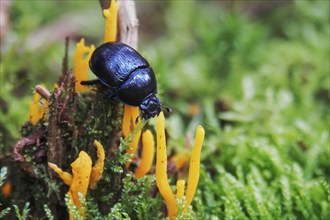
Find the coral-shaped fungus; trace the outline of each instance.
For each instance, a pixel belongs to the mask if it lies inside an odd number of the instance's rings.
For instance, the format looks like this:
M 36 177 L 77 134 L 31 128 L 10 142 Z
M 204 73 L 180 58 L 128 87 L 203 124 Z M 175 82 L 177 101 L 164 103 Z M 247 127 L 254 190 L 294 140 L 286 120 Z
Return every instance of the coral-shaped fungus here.
M 170 186 L 167 175 L 167 159 L 166 150 L 165 129 L 164 125 L 165 121 L 163 113 L 161 112 L 157 119 L 157 149 L 156 172 L 156 183 L 159 190 L 166 203 L 168 210 L 168 217 L 171 219 L 175 219 L 178 209 L 176 199 L 181 199 L 184 193 L 184 181 L 179 180 L 177 184 L 177 193 L 176 198 L 173 193 Z M 200 154 L 205 132 L 202 126 L 198 126 L 197 128 L 194 146 L 190 162 L 187 187 L 186 194 L 186 200 L 183 211 L 185 211 L 192 201 L 193 198 L 196 191 L 199 178 L 200 168 Z
M 132 155 L 131 160 L 137 152 L 139 140 L 141 135 L 141 130 L 136 130 L 134 134 L 133 131 L 139 127 L 140 127 L 139 124 L 136 124 L 135 121 L 139 114 L 139 109 L 140 108 L 132 106 L 126 105 L 124 107 L 124 113 L 122 125 L 122 129 L 125 139 L 128 139 L 131 133 L 133 135 L 132 139 L 129 143 L 128 150 L 127 148 L 127 153 Z M 131 165 L 128 161 L 127 166 Z
M 37 92 L 35 92 L 32 100 L 30 101 L 29 106 L 29 121 L 32 125 L 36 125 L 39 121 L 39 120 L 43 118 L 47 110 L 48 104 L 48 103 L 47 99 L 43 100 L 43 102 L 41 105 L 40 101 L 42 98 L 42 96 Z M 43 86 L 44 88 L 44 85 Z
M 105 29 L 104 40 L 105 44 L 107 42 L 113 42 L 116 40 L 117 34 L 117 27 L 118 13 L 120 2 L 116 0 L 112 0 L 108 9 L 104 9 L 103 12 L 103 14 L 106 20 Z
M 84 151 L 80 151 L 78 158 L 71 164 L 72 170 L 72 174 L 65 172 L 60 168 L 56 165 L 52 163 L 48 163 L 48 165 L 51 169 L 57 173 L 64 182 L 64 183 L 70 187 L 68 193 L 68 194 L 74 205 L 78 208 L 81 215 L 85 216 L 79 197 L 79 192 L 84 198 L 87 192 L 88 188 L 95 187 L 96 183 L 102 176 L 105 156 L 103 146 L 99 142 L 95 140 L 94 145 L 97 150 L 98 159 L 93 168 L 92 165 L 92 161 L 89 155 Z M 70 219 L 74 218 L 70 213 Z
M 148 131 L 143 132 L 142 137 L 142 153 L 140 165 L 138 167 L 135 172 L 135 176 L 138 178 L 140 178 L 147 174 L 149 171 L 151 169 L 154 157 L 154 150 L 155 152 L 154 146 L 155 144 L 153 136 L 150 130 L 146 130 Z
M 82 38 L 76 45 L 76 50 L 74 56 L 74 69 L 73 69 L 75 80 L 76 80 L 75 87 L 76 92 L 82 92 L 88 90 L 87 86 L 81 85 L 80 82 L 88 79 L 88 67 L 89 67 L 88 63 L 92 54 L 95 49 L 94 45 L 89 46 L 91 47 L 86 47 L 84 38 Z M 85 58 L 84 56 L 87 52 L 87 56 Z
M 3 194 L 4 198 L 6 198 L 10 197 L 12 190 L 12 186 L 10 182 L 8 181 L 7 181 L 3 183 L 1 190 L 2 196 Z

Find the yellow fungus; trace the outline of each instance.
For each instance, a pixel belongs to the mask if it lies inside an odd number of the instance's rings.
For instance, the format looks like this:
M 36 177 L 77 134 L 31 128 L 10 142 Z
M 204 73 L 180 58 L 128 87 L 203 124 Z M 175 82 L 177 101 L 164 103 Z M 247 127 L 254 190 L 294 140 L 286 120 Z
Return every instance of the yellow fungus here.
M 70 186 L 72 181 L 73 176 L 69 173 L 64 171 L 55 164 L 48 162 L 48 166 L 55 172 L 57 173 L 64 182 L 66 185 Z
M 43 101 L 43 104 L 40 103 L 41 98 L 42 99 L 41 95 L 36 92 L 35 92 L 32 100 L 30 101 L 29 106 L 29 122 L 34 125 L 36 125 L 44 116 L 44 115 L 48 108 L 48 101 L 46 100 Z M 41 85 L 44 87 L 45 87 L 43 84 Z
M 70 187 L 70 194 L 71 192 L 73 198 L 74 204 L 78 205 L 78 209 L 80 205 L 81 207 L 80 201 L 78 196 L 78 192 L 79 192 L 85 197 L 88 188 L 90 177 L 92 166 L 92 161 L 90 157 L 86 152 L 82 151 L 81 151 L 78 158 L 71 164 L 72 169 L 73 177 Z
M 138 148 L 138 144 L 141 134 L 141 130 L 134 135 L 134 136 L 130 144 L 129 145 L 128 153 L 136 154 Z M 139 108 L 137 107 L 131 107 L 131 124 L 133 128 L 132 131 L 139 125 L 135 123 L 137 116 L 138 118 L 139 112 Z
M 68 193 L 73 202 L 77 207 L 79 211 L 82 216 L 85 216 L 78 194 L 79 192 L 84 198 L 85 196 L 88 188 L 91 170 L 92 163 L 91 159 L 87 153 L 83 151 L 82 150 L 79 154 L 78 158 L 71 164 L 72 170 L 72 175 L 69 173 L 63 171 L 54 164 L 50 163 L 48 163 L 49 167 L 52 169 L 61 177 L 65 184 L 69 185 L 69 191 Z M 70 219 L 73 219 L 71 215 L 70 213 Z
M 58 83 L 54 83 L 54 90 L 57 89 L 57 90 L 61 88 L 59 86 Z
M 103 10 L 103 15 L 104 15 L 106 19 L 105 30 L 104 39 L 104 43 L 109 42 L 114 42 L 116 41 L 117 33 L 117 25 L 119 5 L 120 4 L 119 1 L 115 0 L 111 0 L 111 3 L 108 9 Z
M 141 162 L 135 173 L 135 175 L 137 178 L 141 178 L 142 177 L 147 173 L 148 173 L 152 165 L 152 164 L 154 157 L 154 148 L 155 144 L 153 136 L 150 130 L 146 130 L 148 131 L 143 132 L 142 137 L 142 149 Z
M 94 143 L 95 148 L 96 146 L 98 159 L 94 167 L 92 169 L 92 161 L 89 155 L 84 151 L 80 151 L 78 158 L 71 164 L 72 170 L 72 174 L 64 171 L 56 165 L 52 163 L 48 163 L 48 165 L 53 171 L 57 173 L 64 182 L 66 184 L 69 186 L 69 190 L 68 194 L 73 202 L 73 203 L 78 209 L 80 213 L 85 219 L 85 215 L 79 197 L 79 192 L 84 197 L 85 197 L 89 186 L 94 187 L 99 179 L 102 177 L 105 156 L 103 146 L 99 142 L 95 140 Z M 73 219 L 72 215 L 70 213 L 70 219 Z
M 164 125 L 165 121 L 162 111 L 158 117 L 156 129 L 157 131 L 157 148 L 156 171 L 156 183 L 159 191 L 164 199 L 168 208 L 168 218 L 173 219 L 177 216 L 178 208 L 176 202 L 168 182 L 167 171 L 167 166 L 166 145 Z M 199 178 L 200 168 L 200 154 L 204 138 L 205 132 L 202 126 L 198 126 L 197 128 L 194 146 L 190 162 L 187 187 L 186 194 L 186 202 L 184 205 L 183 211 L 185 211 L 192 201 L 197 188 Z M 172 159 L 176 165 L 177 169 L 179 169 L 185 164 L 188 159 L 186 154 L 180 154 L 172 158 Z M 185 184 L 184 180 L 178 180 L 176 186 L 177 190 L 176 197 L 178 199 L 182 199 L 184 192 Z
M 185 181 L 183 180 L 178 180 L 176 186 L 177 191 L 176 196 L 177 199 L 182 199 L 182 198 L 184 194 L 185 185 Z
M 39 102 L 39 100 L 41 97 L 39 94 L 35 93 L 31 102 L 30 100 L 29 109 L 29 122 L 30 120 L 31 124 L 36 125 L 41 118 L 42 118 L 43 114 L 42 107 Z
M 1 189 L 3 197 L 6 198 L 8 198 L 11 194 L 12 187 L 10 182 L 8 181 L 7 181 L 2 185 L 2 189 Z
M 82 81 L 88 80 L 88 74 L 89 64 L 88 64 L 93 51 L 94 51 L 96 46 L 92 45 L 90 47 L 86 47 L 84 38 L 82 38 L 76 45 L 76 49 L 74 57 L 74 70 L 73 68 L 74 76 L 76 81 L 75 86 L 75 91 L 77 92 L 81 92 L 85 91 L 89 88 L 88 87 L 80 84 L 81 80 Z M 85 57 L 83 56 L 87 53 Z
M 44 98 L 42 106 L 43 108 L 43 119 L 44 117 L 46 112 L 47 112 L 49 104 L 49 101 L 45 99 Z
M 93 168 L 92 168 L 90 180 L 90 188 L 94 188 L 96 187 L 96 183 L 101 179 L 103 173 L 104 165 L 105 155 L 103 147 L 98 141 L 94 140 L 94 146 L 96 147 L 97 151 L 97 155 L 98 159 Z
M 156 173 L 156 183 L 160 193 L 164 199 L 166 203 L 168 210 L 168 216 L 170 219 L 174 219 L 177 213 L 177 210 L 176 201 L 168 181 L 167 172 L 167 158 L 166 149 L 165 134 L 164 121 L 165 121 L 163 113 L 161 112 L 158 117 L 157 120 L 157 146 Z
M 190 162 L 187 186 L 186 195 L 186 203 L 184 209 L 185 211 L 192 201 L 197 188 L 199 178 L 200 170 L 200 155 L 202 146 L 204 139 L 205 132 L 202 126 L 199 125 L 197 128 L 196 133 L 195 139 L 194 146 Z
M 122 126 L 122 130 L 125 138 L 127 139 L 130 134 L 140 125 L 135 123 L 140 111 L 138 107 L 131 106 L 127 105 L 125 105 L 124 109 L 124 113 Z M 136 132 L 136 133 L 129 144 L 129 148 L 127 149 L 127 153 L 132 155 L 132 157 L 134 157 L 137 151 L 140 138 L 141 134 L 141 130 L 140 130 Z M 130 164 L 130 161 L 126 164 L 127 168 Z M 141 122 L 138 121 L 140 124 Z
M 189 155 L 185 153 L 180 153 L 182 154 L 177 154 L 172 157 L 171 159 L 174 163 L 176 167 L 176 171 L 178 171 L 184 166 L 188 163 L 189 159 Z

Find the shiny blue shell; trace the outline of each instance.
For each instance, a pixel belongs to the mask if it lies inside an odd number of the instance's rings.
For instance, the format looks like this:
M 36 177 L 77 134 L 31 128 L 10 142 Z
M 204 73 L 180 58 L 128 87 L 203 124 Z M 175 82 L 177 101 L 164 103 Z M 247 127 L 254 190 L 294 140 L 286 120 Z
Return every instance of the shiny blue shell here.
M 91 69 L 101 82 L 112 90 L 113 96 L 126 104 L 133 106 L 139 106 L 142 114 L 142 118 L 149 118 L 159 114 L 160 110 L 160 104 L 159 100 L 155 95 L 157 92 L 157 84 L 155 75 L 147 60 L 142 57 L 137 51 L 125 44 L 121 43 L 105 43 L 94 50 L 89 63 Z

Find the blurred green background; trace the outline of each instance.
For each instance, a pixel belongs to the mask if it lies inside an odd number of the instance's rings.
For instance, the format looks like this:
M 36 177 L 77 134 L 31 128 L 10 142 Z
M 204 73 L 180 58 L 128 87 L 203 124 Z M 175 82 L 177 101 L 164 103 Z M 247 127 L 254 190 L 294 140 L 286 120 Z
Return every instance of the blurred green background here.
M 174 110 L 166 119 L 169 152 L 181 152 L 191 147 L 196 126 L 201 123 L 206 129 L 206 138 L 202 151 L 202 174 L 194 205 L 198 218 L 259 218 L 264 219 L 285 218 L 326 219 L 330 214 L 329 202 L 330 192 L 329 106 L 330 102 L 329 55 L 329 1 L 314 1 L 136 1 L 139 23 L 139 50 L 148 60 L 156 73 L 162 102 Z M 70 36 L 70 45 L 71 69 L 75 44 L 83 36 L 88 44 L 100 45 L 103 39 L 104 21 L 98 1 L 62 1 L 11 1 L 6 11 L 9 21 L 1 29 L 1 93 L 0 102 L 1 154 L 8 152 L 20 136 L 19 128 L 28 119 L 28 104 L 32 97 L 35 84 L 43 83 L 51 90 L 61 71 L 61 64 L 64 53 L 64 37 Z

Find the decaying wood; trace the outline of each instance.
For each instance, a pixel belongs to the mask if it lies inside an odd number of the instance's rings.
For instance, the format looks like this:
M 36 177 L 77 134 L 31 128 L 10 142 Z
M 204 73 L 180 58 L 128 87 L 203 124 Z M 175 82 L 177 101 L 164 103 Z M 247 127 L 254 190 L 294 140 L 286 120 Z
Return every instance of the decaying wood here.
M 64 80 L 65 75 L 68 73 L 69 69 L 68 65 L 68 61 L 69 57 L 68 59 L 69 42 L 69 37 L 66 37 L 65 40 L 65 49 L 64 56 L 62 62 L 62 71 L 61 75 L 60 82 Z
M 138 21 L 136 13 L 135 1 L 128 0 L 126 1 L 121 1 L 118 15 L 118 19 L 119 25 L 118 23 L 119 31 L 119 41 L 124 43 L 130 46 L 135 49 L 137 49 L 138 45 Z
M 62 84 L 60 89 L 55 89 L 52 95 L 52 105 L 49 110 L 50 111 L 50 115 L 48 121 L 49 124 L 48 129 L 48 152 L 47 156 L 48 158 L 48 162 L 54 163 L 59 165 L 60 167 L 62 164 L 62 159 L 63 145 L 62 141 L 60 137 L 61 135 L 61 131 L 58 125 L 59 118 L 58 117 L 60 109 L 59 110 L 60 104 L 60 98 L 63 88 L 63 83 L 66 83 L 67 80 L 63 80 Z M 53 178 L 54 175 L 51 171 L 50 174 Z

